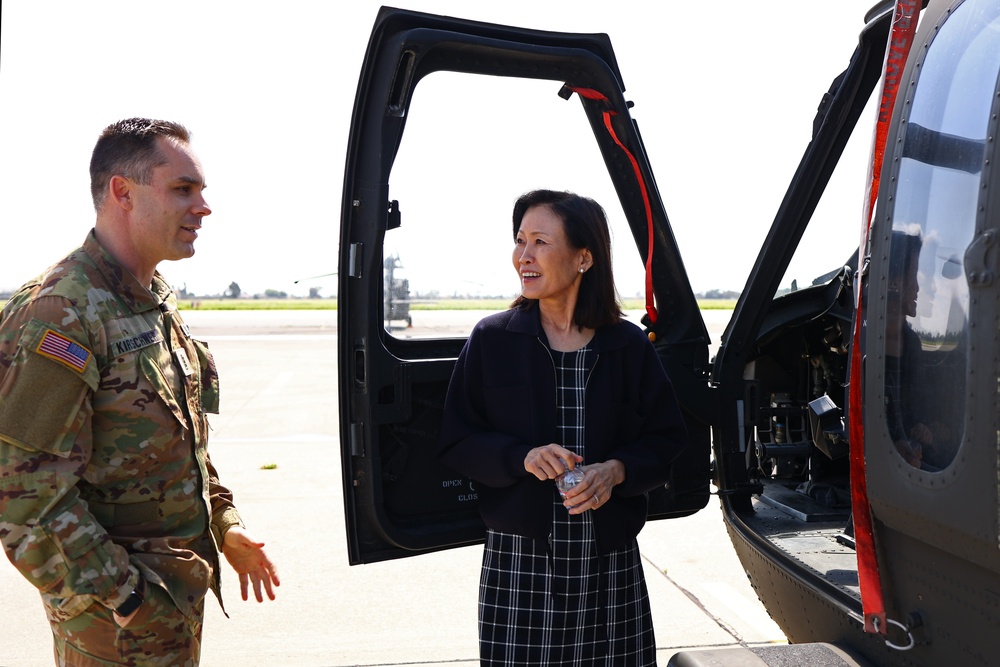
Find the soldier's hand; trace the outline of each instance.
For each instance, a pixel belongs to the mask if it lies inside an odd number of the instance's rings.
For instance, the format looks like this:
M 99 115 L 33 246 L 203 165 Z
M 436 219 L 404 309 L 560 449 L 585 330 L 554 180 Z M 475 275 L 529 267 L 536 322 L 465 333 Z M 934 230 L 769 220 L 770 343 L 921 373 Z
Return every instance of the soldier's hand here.
M 251 583 L 257 602 L 263 602 L 262 587 L 270 600 L 276 599 L 272 588 L 280 585 L 277 569 L 264 550 L 264 544 L 253 539 L 240 526 L 233 526 L 226 532 L 223 542 L 223 554 L 239 576 L 242 600 L 248 600 L 248 590 Z

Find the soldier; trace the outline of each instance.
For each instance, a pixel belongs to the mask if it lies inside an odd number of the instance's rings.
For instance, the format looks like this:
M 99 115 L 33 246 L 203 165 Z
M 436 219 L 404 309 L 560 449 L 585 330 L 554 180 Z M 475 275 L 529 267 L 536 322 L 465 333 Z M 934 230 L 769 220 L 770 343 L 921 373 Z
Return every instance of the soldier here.
M 177 311 L 171 289 L 156 269 L 160 261 L 191 257 L 204 217 L 212 213 L 203 196 L 205 178 L 183 125 L 156 120 L 128 119 L 105 128 L 94 149 L 90 169 L 96 224 L 82 246 L 16 292 L 0 314 L 0 540 L 11 563 L 40 591 L 54 637 L 54 653 L 58 665 L 198 665 L 205 594 L 211 588 L 221 603 L 219 551 L 238 572 L 244 601 L 251 585 L 258 603 L 279 584 L 277 570 L 259 542 L 247 535 L 229 490 L 221 484 L 207 451 L 208 413 L 218 413 L 217 369 L 206 345 L 193 339 Z

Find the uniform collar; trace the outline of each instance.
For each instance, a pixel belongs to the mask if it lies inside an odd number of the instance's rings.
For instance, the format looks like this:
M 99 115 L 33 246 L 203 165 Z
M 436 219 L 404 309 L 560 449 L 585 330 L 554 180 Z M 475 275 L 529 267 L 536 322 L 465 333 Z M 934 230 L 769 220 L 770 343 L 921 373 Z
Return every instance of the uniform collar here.
M 151 289 L 143 285 L 108 252 L 96 239 L 95 231 L 91 229 L 83 245 L 84 252 L 88 255 L 111 289 L 133 312 L 140 313 L 159 308 L 172 297 L 172 290 L 159 272 L 154 272 Z

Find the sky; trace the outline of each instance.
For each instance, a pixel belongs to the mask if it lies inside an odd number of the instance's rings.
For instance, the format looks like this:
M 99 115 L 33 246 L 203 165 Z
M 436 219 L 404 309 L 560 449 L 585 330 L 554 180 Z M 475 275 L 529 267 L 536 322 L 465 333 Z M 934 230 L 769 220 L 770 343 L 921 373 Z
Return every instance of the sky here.
M 206 173 L 212 214 L 206 221 L 193 258 L 159 266 L 174 285 L 199 294 L 221 294 L 234 280 L 249 294 L 271 289 L 299 295 L 316 286 L 325 297 L 336 293 L 336 272 L 343 169 L 355 89 L 371 26 L 381 2 L 211 0 L 179 6 L 132 0 L 4 0 L 0 12 L 0 291 L 14 289 L 81 243 L 94 221 L 87 170 L 94 141 L 107 124 L 132 116 L 164 118 L 186 124 Z M 664 203 L 694 290 L 741 290 L 809 136 L 816 107 L 833 78 L 846 66 L 872 0 L 821 3 L 798 0 L 689 2 L 663 1 L 652 14 L 648 0 L 506 0 L 500 3 L 447 0 L 396 0 L 391 6 L 522 27 L 609 34 Z M 474 172 L 505 197 L 477 201 L 475 221 L 499 232 L 498 247 L 470 227 L 467 207 L 462 232 L 442 237 L 416 233 L 399 248 L 413 290 L 489 294 L 517 290 L 509 260 L 509 204 L 529 187 L 565 187 L 599 199 L 614 218 L 606 182 L 591 182 L 552 161 L 505 154 L 503 146 L 490 145 L 489 171 Z M 868 146 L 862 141 L 841 190 L 830 190 L 837 226 L 833 240 L 819 238 L 801 259 L 804 273 L 822 274 L 853 248 L 859 235 Z M 461 82 L 444 79 L 432 89 L 447 103 L 471 105 L 480 121 L 510 109 L 499 95 L 475 94 Z M 413 139 L 398 163 L 420 177 L 424 158 L 442 149 Z M 616 279 L 625 297 L 641 289 L 641 262 L 631 262 Z M 441 203 L 440 181 L 410 180 L 399 193 L 425 192 Z M 482 254 L 497 257 L 498 269 L 483 269 Z

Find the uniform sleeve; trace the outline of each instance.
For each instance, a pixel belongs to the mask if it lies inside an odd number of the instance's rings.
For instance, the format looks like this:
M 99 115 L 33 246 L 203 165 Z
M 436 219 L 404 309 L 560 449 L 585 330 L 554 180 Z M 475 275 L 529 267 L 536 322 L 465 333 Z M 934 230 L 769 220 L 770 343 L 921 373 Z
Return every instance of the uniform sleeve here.
M 39 590 L 54 598 L 90 597 L 111 604 L 118 602 L 122 591 L 135 577 L 124 549 L 112 543 L 104 528 L 97 522 L 76 490 L 91 457 L 91 395 L 99 380 L 91 344 L 72 304 L 61 298 L 43 297 L 24 307 L 3 314 L 0 323 L 0 543 L 14 566 Z
M 210 528 L 215 541 L 217 550 L 221 551 L 226 532 L 233 526 L 245 526 L 234 504 L 232 492 L 220 482 L 217 471 L 209 458 L 206 463 L 209 476 L 209 496 L 212 514 Z
M 478 329 L 473 331 L 456 363 L 446 396 L 439 450 L 439 455 L 444 463 L 461 474 L 487 486 L 500 488 L 513 485 L 529 474 L 524 468 L 524 459 L 533 446 L 519 437 L 496 430 L 487 417 L 486 400 L 484 393 L 482 372 L 483 334 Z
M 232 492 L 220 482 L 218 473 L 209 456 L 206 453 L 206 467 L 208 479 L 209 499 L 212 514 L 210 526 L 217 550 L 221 551 L 225 534 L 231 527 L 244 525 L 234 504 Z M 197 355 L 200 373 L 199 377 L 201 408 L 203 412 L 218 414 L 220 401 L 219 376 L 215 360 L 206 343 L 192 338 L 190 341 Z

